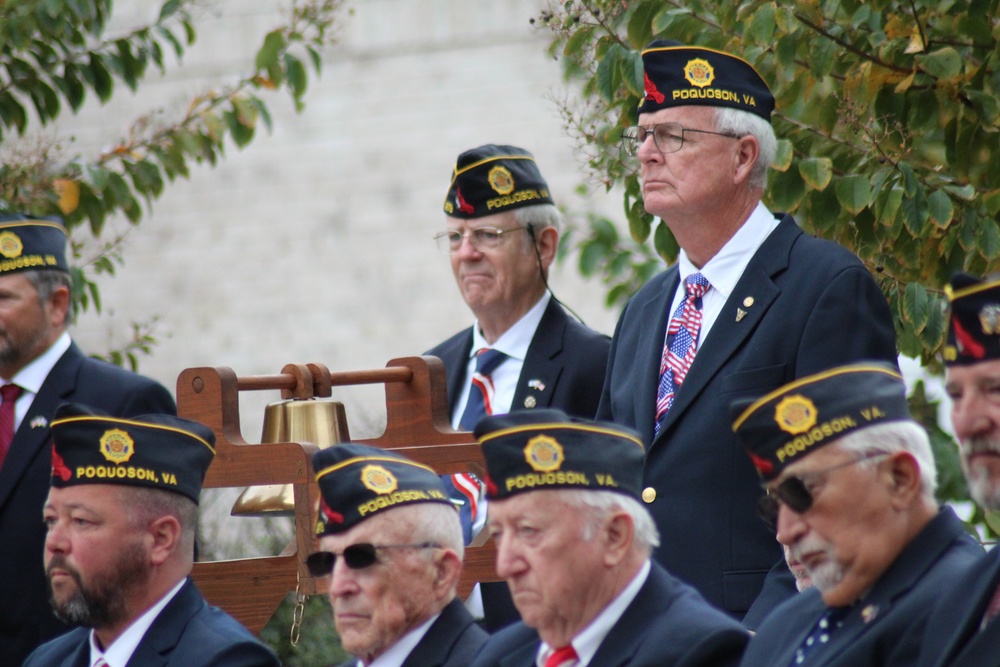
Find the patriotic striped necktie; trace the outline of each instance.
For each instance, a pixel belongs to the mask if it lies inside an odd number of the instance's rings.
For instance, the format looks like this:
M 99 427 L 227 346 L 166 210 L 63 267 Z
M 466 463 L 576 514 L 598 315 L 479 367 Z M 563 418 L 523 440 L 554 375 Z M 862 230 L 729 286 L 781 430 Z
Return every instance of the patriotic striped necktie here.
M 695 357 L 702 318 L 702 298 L 711 286 L 701 273 L 697 273 L 688 277 L 685 282 L 685 298 L 675 311 L 668 325 L 666 343 L 662 355 L 656 407 L 656 418 L 654 431 L 658 435 L 664 417 L 672 405 L 676 393 L 680 388 Z

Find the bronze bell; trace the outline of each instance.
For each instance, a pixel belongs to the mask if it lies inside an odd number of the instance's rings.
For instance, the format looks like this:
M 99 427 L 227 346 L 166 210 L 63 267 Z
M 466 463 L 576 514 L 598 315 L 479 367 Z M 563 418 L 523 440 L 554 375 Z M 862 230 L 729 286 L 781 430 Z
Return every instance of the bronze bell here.
M 309 442 L 323 449 L 350 439 L 344 407 L 340 402 L 315 399 L 292 399 L 269 404 L 265 410 L 261 444 L 290 442 L 301 443 Z M 294 516 L 294 503 L 293 488 L 291 484 L 274 484 L 246 487 L 231 509 L 231 516 Z

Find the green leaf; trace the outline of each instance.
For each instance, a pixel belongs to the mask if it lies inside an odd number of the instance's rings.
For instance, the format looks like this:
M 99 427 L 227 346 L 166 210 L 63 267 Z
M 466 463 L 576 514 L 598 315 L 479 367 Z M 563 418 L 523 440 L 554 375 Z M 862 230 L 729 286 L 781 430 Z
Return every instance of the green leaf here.
M 659 9 L 659 3 L 653 2 L 648 2 L 644 3 L 640 3 L 629 21 L 627 28 L 628 41 L 634 48 L 639 49 L 643 48 L 652 40 L 653 32 L 652 24 L 653 22 L 653 16 Z M 582 29 L 577 32 L 584 32 Z
M 782 172 L 786 171 L 791 166 L 794 154 L 794 148 L 792 142 L 786 139 L 780 139 L 777 143 L 777 150 L 773 161 L 771 167 L 776 170 Z
M 792 213 L 797 209 L 805 193 L 805 186 L 798 169 L 790 169 L 784 172 L 776 172 L 771 175 L 768 188 L 769 198 L 768 206 L 773 210 Z
M 113 90 L 113 81 L 106 62 L 104 56 L 93 51 L 90 55 L 88 69 L 90 76 L 91 83 L 101 102 L 107 102 L 111 97 Z
M 288 84 L 294 99 L 300 100 L 305 93 L 307 88 L 308 79 L 306 70 L 301 61 L 297 58 L 289 53 L 285 53 L 283 58 L 285 64 Z
M 961 73 L 962 63 L 962 58 L 953 47 L 949 46 L 937 50 L 926 55 L 917 55 L 915 59 L 921 65 L 922 69 L 936 79 L 951 79 L 956 77 Z
M 915 333 L 919 334 L 925 326 L 930 315 L 928 294 L 925 288 L 918 283 L 912 282 L 906 286 L 901 303 L 903 316 L 911 325 Z
M 838 178 L 834 186 L 838 202 L 852 215 L 856 215 L 867 206 L 871 198 L 870 183 L 866 177 L 857 175 Z
M 998 230 L 998 222 L 994 220 L 992 221 L 986 221 L 978 226 L 976 237 L 976 244 L 978 249 L 981 254 L 987 261 L 991 261 L 1000 256 L 1000 230 Z
M 833 172 L 833 164 L 831 158 L 821 157 L 819 158 L 808 158 L 804 159 L 799 162 L 799 170 L 807 186 L 815 190 L 823 190 L 828 186 L 832 178 Z
M 623 49 L 620 45 L 616 44 L 610 47 L 604 57 L 598 64 L 597 73 L 597 82 L 599 92 L 606 102 L 610 102 L 614 101 L 618 86 L 619 67 L 621 55 Z
M 665 223 L 661 220 L 658 224 L 654 232 L 654 247 L 658 255 L 666 261 L 671 262 L 676 261 L 680 248 L 675 238 Z
M 161 23 L 173 16 L 179 9 L 181 5 L 180 0 L 169 0 L 163 4 L 159 15 L 158 22 Z
M 627 90 L 633 95 L 642 99 L 645 93 L 644 86 L 644 69 L 641 57 L 641 53 L 637 51 L 625 51 L 621 63 L 621 70 L 622 78 Z
M 940 228 L 946 228 L 950 223 L 953 217 L 954 209 L 951 199 L 943 190 L 935 190 L 928 198 L 928 209 L 930 221 Z
M 905 197 L 901 205 L 905 227 L 913 236 L 918 238 L 923 236 L 926 231 L 926 226 L 929 216 L 925 196 L 923 190 L 919 190 L 911 197 Z
M 286 41 L 283 33 L 281 29 L 276 29 L 266 35 L 264 42 L 262 46 L 257 53 L 256 58 L 256 68 L 258 71 L 267 69 L 277 64 L 279 56 L 286 47 Z

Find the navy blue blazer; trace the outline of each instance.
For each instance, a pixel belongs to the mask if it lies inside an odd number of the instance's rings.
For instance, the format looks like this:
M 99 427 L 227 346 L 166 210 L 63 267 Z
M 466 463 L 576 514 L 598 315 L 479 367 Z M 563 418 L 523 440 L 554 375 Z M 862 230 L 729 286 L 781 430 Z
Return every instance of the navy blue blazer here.
M 1000 621 L 993 619 L 980 633 L 979 628 L 987 606 L 1000 583 L 1000 550 L 994 549 L 949 583 L 947 588 L 939 592 L 941 598 L 928 619 L 920 654 L 919 667 L 996 667 L 1000 662 Z
M 731 618 L 710 606 L 698 593 L 653 563 L 649 576 L 637 595 L 602 642 L 589 667 L 722 667 L 737 665 L 749 638 L 748 632 Z M 537 632 L 521 621 L 496 633 L 488 640 L 472 663 L 472 667 L 532 667 L 541 642 Z
M 928 631 L 927 620 L 933 605 L 944 591 L 953 590 L 956 576 L 983 557 L 982 548 L 949 507 L 945 507 L 903 550 L 894 562 L 867 594 L 848 614 L 843 625 L 831 635 L 829 643 L 813 650 L 804 663 L 805 667 L 912 667 L 917 664 L 923 634 Z M 767 617 L 748 646 L 740 667 L 785 667 L 792 664 L 795 653 L 819 619 L 828 610 L 817 589 L 809 589 L 785 602 Z M 998 664 L 996 654 L 991 665 Z
M 189 578 L 179 592 L 163 609 L 146 632 L 129 661 L 126 667 L 281 667 L 276 655 L 233 618 L 218 608 L 209 606 Z M 89 663 L 89 628 L 76 628 L 70 632 L 46 643 L 33 652 L 23 667 L 87 667 Z
M 44 641 L 69 629 L 55 618 L 50 606 L 48 587 L 43 564 L 45 529 L 42 520 L 42 509 L 50 486 L 51 470 L 50 423 L 58 406 L 65 402 L 81 403 L 116 416 L 132 416 L 155 413 L 176 414 L 176 408 L 170 393 L 162 386 L 152 380 L 101 361 L 86 357 L 74 343 L 54 365 L 15 434 L 9 454 L 0 471 L 0 621 L 0 665 L 20 665 L 30 652 Z
M 487 633 L 478 626 L 461 601 L 454 599 L 442 610 L 441 614 L 403 662 L 401 667 L 468 667 L 473 657 L 488 638 Z M 352 660 L 342 663 L 341 667 L 354 667 L 358 661 Z
M 604 378 L 610 345 L 609 337 L 588 328 L 569 316 L 553 298 L 545 310 L 530 344 L 517 385 L 511 407 L 511 411 L 534 408 L 558 408 L 574 416 L 592 418 L 596 411 Z M 467 381 L 465 374 L 472 347 L 473 333 L 471 326 L 424 353 L 439 357 L 445 366 L 450 417 Z
M 670 267 L 645 285 L 625 306 L 613 337 L 609 365 L 597 418 L 636 428 L 648 444 L 643 486 L 655 489 L 655 499 L 648 506 L 664 540 L 654 557 L 671 572 L 699 590 L 710 602 L 741 617 L 754 602 L 771 567 L 784 557 L 773 533 L 755 514 L 755 503 L 763 490 L 743 446 L 731 429 L 730 403 L 740 398 L 756 398 L 795 379 L 838 365 L 863 360 L 882 360 L 896 364 L 895 333 L 886 299 L 860 260 L 840 246 L 804 234 L 791 217 L 786 215 L 755 253 L 698 352 L 656 439 L 653 432 L 659 370 L 670 305 L 679 283 L 677 266 Z

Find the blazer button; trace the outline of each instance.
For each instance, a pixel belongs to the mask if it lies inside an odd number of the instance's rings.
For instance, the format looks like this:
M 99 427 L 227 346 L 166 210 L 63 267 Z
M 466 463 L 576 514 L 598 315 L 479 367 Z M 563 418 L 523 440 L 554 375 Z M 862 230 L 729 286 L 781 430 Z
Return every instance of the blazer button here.
M 647 487 L 642 491 L 641 496 L 643 501 L 648 504 L 652 503 L 656 498 L 656 490 L 652 487 Z

